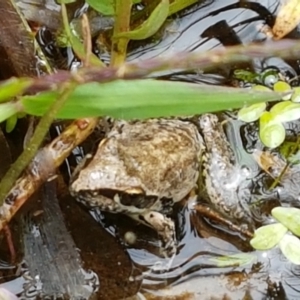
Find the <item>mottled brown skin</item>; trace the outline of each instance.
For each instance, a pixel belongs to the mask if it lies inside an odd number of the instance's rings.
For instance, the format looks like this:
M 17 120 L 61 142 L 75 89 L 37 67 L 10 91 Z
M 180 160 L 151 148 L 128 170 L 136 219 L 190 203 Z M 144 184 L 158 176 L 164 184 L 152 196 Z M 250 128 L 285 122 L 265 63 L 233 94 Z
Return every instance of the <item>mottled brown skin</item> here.
M 249 221 L 250 212 L 245 198 L 244 191 L 239 190 L 242 182 L 247 179 L 241 168 L 236 164 L 234 155 L 221 124 L 216 115 L 207 114 L 199 117 L 199 125 L 203 135 L 206 149 L 205 153 L 202 157 L 202 166 L 203 170 L 204 184 L 209 200 L 217 209 L 217 210 L 233 219 Z
M 195 125 L 185 121 L 159 119 L 161 120 L 150 120 L 131 123 L 123 121 L 117 121 L 112 129 L 100 144 L 94 158 L 83 168 L 79 169 L 70 187 L 71 194 L 79 200 L 93 207 L 97 207 L 101 210 L 127 214 L 155 229 L 162 238 L 167 254 L 172 254 L 176 251 L 174 222 L 164 215 L 174 203 L 181 200 L 195 187 L 199 173 L 199 161 L 203 145 L 202 139 Z M 128 194 L 132 196 L 132 202 L 127 196 Z

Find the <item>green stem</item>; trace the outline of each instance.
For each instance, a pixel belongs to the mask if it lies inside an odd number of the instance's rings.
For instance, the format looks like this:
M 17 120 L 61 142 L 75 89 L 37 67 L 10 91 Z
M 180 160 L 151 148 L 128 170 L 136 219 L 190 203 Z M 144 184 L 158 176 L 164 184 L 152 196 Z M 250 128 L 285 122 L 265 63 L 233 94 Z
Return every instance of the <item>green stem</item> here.
M 42 117 L 34 133 L 27 146 L 22 153 L 18 158 L 12 165 L 1 181 L 0 184 L 0 206 L 2 206 L 4 202 L 5 198 L 22 172 L 28 165 L 34 157 L 40 146 L 44 138 L 48 131 L 50 126 L 58 112 L 63 106 L 77 85 L 75 81 L 66 83 L 62 87 L 61 92 L 56 100 L 51 106 L 47 113 Z
M 199 0 L 175 0 L 170 4 L 169 11 L 169 16 L 175 13 L 179 12 L 184 9 L 194 4 L 198 3 Z
M 65 4 L 61 3 L 61 10 L 64 29 L 69 42 L 71 45 L 74 52 L 78 57 L 80 59 L 84 62 L 86 63 L 86 59 L 87 55 L 86 50 L 83 44 L 79 38 L 72 33 L 70 28 L 67 11 Z M 88 54 L 89 58 L 89 62 L 94 66 L 98 67 L 99 69 L 105 67 L 105 65 L 97 56 L 92 53 Z M 90 36 L 86 36 L 85 39 L 90 39 Z
M 69 24 L 67 11 L 66 7 L 64 3 L 62 3 L 61 6 L 61 11 L 63 23 L 63 26 L 67 36 L 69 39 L 70 40 L 71 40 L 71 36 L 72 36 L 71 30 Z
M 113 36 L 115 36 L 123 32 L 130 31 L 130 22 L 132 2 L 131 0 L 116 0 L 116 4 L 115 8 L 116 14 Z M 129 40 L 128 38 L 122 38 L 114 39 L 113 37 L 112 42 L 111 65 L 114 66 L 118 66 L 122 65 L 125 61 L 127 53 L 127 47 Z

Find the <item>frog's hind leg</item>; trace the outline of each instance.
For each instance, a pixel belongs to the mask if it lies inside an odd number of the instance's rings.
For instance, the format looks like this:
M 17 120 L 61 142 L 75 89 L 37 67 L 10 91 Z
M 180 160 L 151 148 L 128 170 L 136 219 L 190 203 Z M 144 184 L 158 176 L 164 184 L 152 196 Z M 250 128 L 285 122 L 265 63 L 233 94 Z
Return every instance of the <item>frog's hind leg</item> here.
M 171 219 L 160 213 L 155 211 L 150 211 L 140 214 L 132 215 L 131 217 L 156 230 L 162 240 L 163 244 L 163 248 L 162 255 L 166 257 L 169 257 L 176 253 L 176 245 L 175 228 L 175 224 Z

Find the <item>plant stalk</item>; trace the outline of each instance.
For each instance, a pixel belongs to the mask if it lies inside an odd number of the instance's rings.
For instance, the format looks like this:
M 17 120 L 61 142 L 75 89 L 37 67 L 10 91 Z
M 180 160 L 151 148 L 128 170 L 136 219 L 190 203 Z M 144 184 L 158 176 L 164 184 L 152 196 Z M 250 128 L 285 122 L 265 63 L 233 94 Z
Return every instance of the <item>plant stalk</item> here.
M 63 106 L 77 85 L 78 83 L 74 81 L 62 84 L 61 92 L 55 102 L 51 106 L 47 113 L 41 118 L 32 137 L 24 150 L 18 158 L 12 165 L 8 171 L 2 179 L 0 183 L 0 206 L 4 205 L 4 200 L 6 196 L 23 171 L 31 161 L 34 157 L 45 137 L 50 127 L 58 112 Z
M 123 32 L 130 31 L 130 21 L 132 2 L 131 0 L 116 0 L 116 4 L 115 8 L 116 12 L 116 18 L 115 22 L 113 35 L 112 40 L 112 48 L 111 61 L 110 65 L 115 67 L 119 66 L 123 64 L 126 58 L 127 52 L 127 47 L 129 40 L 128 38 L 122 38 L 114 39 L 114 35 L 115 36 Z

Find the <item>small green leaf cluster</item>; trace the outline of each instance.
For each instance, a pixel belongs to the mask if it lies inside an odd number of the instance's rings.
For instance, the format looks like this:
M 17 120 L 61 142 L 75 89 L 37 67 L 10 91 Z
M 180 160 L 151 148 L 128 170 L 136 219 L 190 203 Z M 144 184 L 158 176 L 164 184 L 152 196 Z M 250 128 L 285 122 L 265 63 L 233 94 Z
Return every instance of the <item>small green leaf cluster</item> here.
M 282 101 L 276 104 L 268 111 L 266 111 L 266 103 L 260 103 L 246 106 L 239 110 L 238 115 L 239 119 L 245 122 L 253 122 L 259 120 L 259 136 L 264 145 L 271 148 L 275 148 L 281 145 L 285 141 L 286 133 L 283 123 L 296 120 L 300 118 L 300 95 L 300 88 L 298 87 L 292 89 L 290 85 L 283 81 L 279 81 L 274 84 L 273 89 L 276 92 L 284 93 Z M 252 87 L 256 90 L 260 90 L 271 91 L 271 89 L 260 85 Z
M 282 77 L 277 69 L 273 68 L 268 68 L 260 73 L 256 73 L 242 69 L 236 69 L 233 74 L 233 78 L 246 83 L 256 84 L 265 86 L 270 87 L 271 87 Z
M 253 262 L 255 258 L 256 257 L 252 254 L 246 253 L 236 253 L 238 254 L 226 255 L 217 257 L 213 257 L 209 258 L 209 261 L 215 264 L 216 264 L 216 266 L 220 268 L 223 267 L 235 267 L 249 264 Z
M 300 241 L 298 237 L 300 237 L 300 209 L 296 208 L 277 207 L 272 210 L 271 215 L 279 222 L 272 224 L 266 225 L 259 228 L 255 231 L 254 238 L 250 242 L 252 247 L 257 250 L 268 250 L 276 246 L 280 246 L 279 247 L 286 258 L 290 261 L 295 264 L 300 265 Z
M 12 78 L 5 81 L 0 85 L 0 105 L 1 109 L 0 114 L 0 122 L 6 119 L 6 132 L 10 132 L 14 129 L 17 122 L 17 119 L 24 116 L 24 113 L 17 108 L 18 106 L 17 102 L 15 101 L 6 102 L 7 100 L 20 94 L 33 82 L 33 79 L 26 78 L 22 78 L 18 79 L 16 78 Z
M 131 31 L 119 33 L 112 38 L 125 38 L 133 40 L 142 40 L 150 37 L 156 33 L 161 27 L 166 20 L 169 14 L 169 0 L 161 0 L 161 1 L 156 7 L 151 14 L 148 19 L 143 22 L 139 27 Z
M 289 164 L 294 165 L 299 165 L 300 163 L 300 144 L 298 143 L 298 139 L 297 141 L 285 141 L 279 148 L 279 153 L 287 160 Z
M 115 15 L 115 1 L 113 0 L 100 0 L 102 1 L 96 0 L 86 0 L 87 3 L 95 10 L 103 14 L 104 15 L 111 16 Z
M 106 16 L 111 16 L 115 15 L 115 0 L 86 0 L 86 1 L 93 9 Z M 136 4 L 141 2 L 141 0 L 132 0 L 132 4 Z
M 147 38 L 155 34 L 160 28 L 166 20 L 169 14 L 169 0 L 161 0 L 160 2 L 151 14 L 148 19 L 143 22 L 139 27 L 131 31 L 123 32 L 116 35 L 112 38 L 118 39 L 119 38 L 125 38 L 133 40 L 142 40 Z M 93 9 L 102 14 L 108 16 L 115 16 L 115 0 L 85 0 Z M 131 0 L 133 4 L 141 2 L 139 1 L 133 1 Z
M 171 4 L 169 0 L 161 0 L 159 3 L 151 13 L 149 17 L 139 26 L 133 30 L 119 33 L 113 36 L 114 39 L 124 38 L 132 40 L 143 40 L 148 38 L 154 35 L 162 26 L 166 20 L 168 16 L 182 10 L 187 7 L 196 3 L 197 3 L 197 0 L 174 0 Z M 116 5 L 115 0 L 86 0 L 87 3 L 96 11 L 104 15 L 109 16 L 113 16 L 116 14 L 115 9 Z M 136 4 L 141 2 L 141 0 L 131 0 L 131 4 Z

